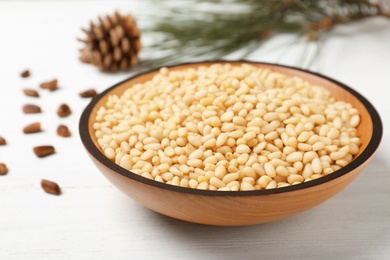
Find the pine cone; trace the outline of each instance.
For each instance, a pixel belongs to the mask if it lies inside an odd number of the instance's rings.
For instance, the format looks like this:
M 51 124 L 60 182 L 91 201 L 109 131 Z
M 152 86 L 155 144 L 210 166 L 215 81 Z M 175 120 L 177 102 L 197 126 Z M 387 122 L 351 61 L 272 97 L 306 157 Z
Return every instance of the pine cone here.
M 87 40 L 82 40 L 86 45 L 80 52 L 80 59 L 82 62 L 89 63 L 105 70 L 115 72 L 119 70 L 123 70 L 137 65 L 138 61 L 138 53 L 141 49 L 140 34 L 135 21 L 131 15 L 121 16 L 117 11 L 113 16 L 100 17 L 98 18 L 100 24 L 94 24 L 91 20 L 89 30 L 82 28 L 87 36 Z

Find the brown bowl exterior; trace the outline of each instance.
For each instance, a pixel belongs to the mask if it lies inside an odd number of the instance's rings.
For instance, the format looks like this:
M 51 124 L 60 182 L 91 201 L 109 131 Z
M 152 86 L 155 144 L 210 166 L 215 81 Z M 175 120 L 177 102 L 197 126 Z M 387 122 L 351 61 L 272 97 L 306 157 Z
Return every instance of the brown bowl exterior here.
M 161 183 L 142 177 L 124 169 L 112 162 L 103 154 L 99 148 L 94 134 L 93 125 L 98 108 L 106 102 L 108 96 L 114 94 L 120 95 L 128 88 L 135 84 L 151 79 L 159 70 L 153 71 L 134 76 L 108 89 L 93 99 L 81 116 L 79 129 L 82 141 L 94 163 L 108 180 L 123 192 L 142 205 L 152 210 L 171 217 L 191 222 L 210 225 L 233 226 L 257 224 L 272 221 L 293 215 L 315 206 L 325 201 L 346 187 L 369 162 L 379 145 L 382 135 L 382 125 L 379 115 L 371 104 L 357 92 L 343 84 L 319 74 L 291 67 L 267 63 L 255 62 L 230 62 L 219 61 L 215 62 L 188 63 L 170 67 L 170 70 L 220 63 L 230 63 L 236 65 L 243 63 L 248 63 L 254 66 L 264 67 L 292 76 L 296 76 L 318 85 L 328 88 L 337 99 L 347 101 L 360 111 L 361 122 L 358 128 L 358 133 L 362 142 L 358 156 L 349 164 L 341 169 L 331 174 L 309 182 L 286 187 L 268 190 L 248 191 L 212 191 L 191 189 Z

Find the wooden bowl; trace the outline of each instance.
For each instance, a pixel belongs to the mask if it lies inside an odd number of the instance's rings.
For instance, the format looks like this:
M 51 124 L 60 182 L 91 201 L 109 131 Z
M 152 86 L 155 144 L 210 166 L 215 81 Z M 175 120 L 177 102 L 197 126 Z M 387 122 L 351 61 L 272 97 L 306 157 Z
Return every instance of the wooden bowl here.
M 123 192 L 142 205 L 152 210 L 168 216 L 190 222 L 213 225 L 230 226 L 258 224 L 284 218 L 298 213 L 313 207 L 325 201 L 346 187 L 370 161 L 379 145 L 382 135 L 382 123 L 377 112 L 367 99 L 346 85 L 319 74 L 291 67 L 266 63 L 254 62 L 222 62 L 213 62 L 189 63 L 170 67 L 170 70 L 181 69 L 217 63 L 230 63 L 238 65 L 244 63 L 264 67 L 292 76 L 297 76 L 315 84 L 328 88 L 337 99 L 347 101 L 360 111 L 361 122 L 358 128 L 358 133 L 362 142 L 359 153 L 351 163 L 327 176 L 300 184 L 267 190 L 247 191 L 211 191 L 186 188 L 165 184 L 142 177 L 117 165 L 108 159 L 99 148 L 94 134 L 93 125 L 98 108 L 106 103 L 107 97 L 112 94 L 119 95 L 134 84 L 144 82 L 152 78 L 158 70 L 151 71 L 134 76 L 106 90 L 92 100 L 83 113 L 80 120 L 79 128 L 81 139 L 92 160 L 107 179 Z

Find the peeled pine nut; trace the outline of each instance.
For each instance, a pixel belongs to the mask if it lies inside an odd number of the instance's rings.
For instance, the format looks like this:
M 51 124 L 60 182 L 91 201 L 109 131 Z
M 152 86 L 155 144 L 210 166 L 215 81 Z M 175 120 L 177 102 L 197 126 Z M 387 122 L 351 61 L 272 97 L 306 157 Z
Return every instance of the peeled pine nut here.
M 270 70 L 247 65 L 237 66 L 229 64 L 218 64 L 183 70 L 171 70 L 163 67 L 149 82 L 135 84 L 120 96 L 113 95 L 109 96 L 105 105 L 99 108 L 93 128 L 100 147 L 107 157 L 124 168 L 146 178 L 172 185 L 197 189 L 236 191 L 279 188 L 312 180 L 331 173 L 348 164 L 359 151 L 360 140 L 356 128 L 360 123 L 360 117 L 357 110 L 345 102 L 336 100 L 325 88 L 314 86 L 296 77 L 292 80 L 285 75 Z

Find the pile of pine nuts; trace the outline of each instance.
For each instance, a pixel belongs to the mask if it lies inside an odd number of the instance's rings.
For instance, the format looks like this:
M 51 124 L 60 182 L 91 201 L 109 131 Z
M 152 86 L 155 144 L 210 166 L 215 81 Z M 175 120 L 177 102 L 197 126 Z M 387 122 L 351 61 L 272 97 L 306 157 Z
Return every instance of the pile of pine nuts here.
M 246 64 L 239 65 L 225 64 L 214 64 L 209 66 L 179 70 L 161 69 L 150 81 L 132 86 L 120 96 L 110 95 L 105 105 L 99 108 L 94 125 L 95 134 L 101 149 L 108 158 L 122 167 L 144 177 L 168 184 L 191 188 L 209 190 L 238 191 L 270 189 L 297 184 L 319 178 L 332 173 L 351 162 L 359 150 L 360 141 L 356 129 L 360 122 L 359 112 L 348 103 L 336 100 L 326 88 L 313 85 L 297 77 L 290 77 L 280 73 Z

